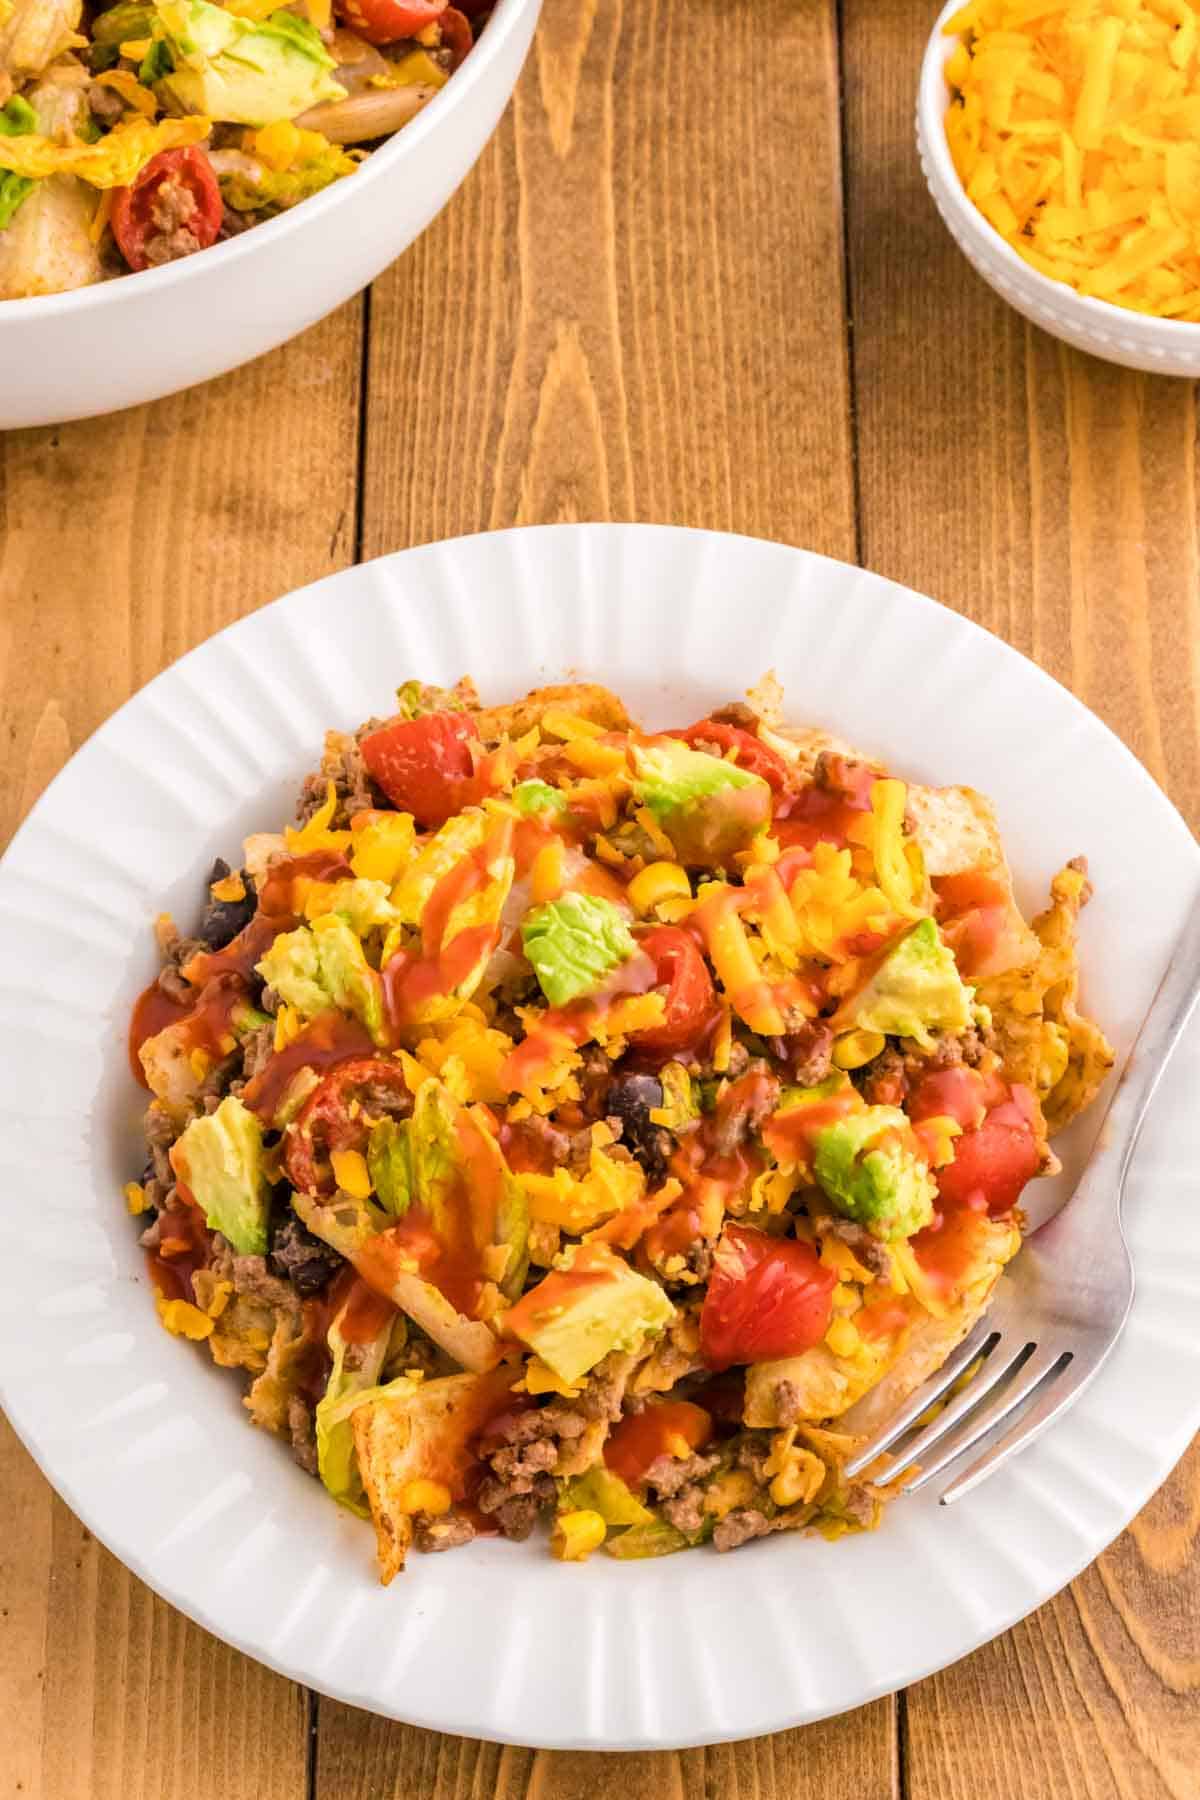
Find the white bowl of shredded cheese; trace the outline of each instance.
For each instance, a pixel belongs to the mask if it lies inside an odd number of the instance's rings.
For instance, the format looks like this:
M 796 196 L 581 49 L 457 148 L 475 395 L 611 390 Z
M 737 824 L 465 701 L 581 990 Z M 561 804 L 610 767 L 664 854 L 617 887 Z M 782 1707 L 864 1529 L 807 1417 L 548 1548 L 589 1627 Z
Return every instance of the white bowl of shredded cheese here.
M 1017 253 L 968 196 L 956 168 L 947 137 L 946 118 L 952 95 L 946 69 L 961 40 L 945 30 L 947 23 L 963 10 L 962 0 L 948 0 L 931 34 L 922 65 L 916 116 L 917 144 L 923 172 L 941 217 L 964 255 L 988 284 L 1023 316 L 1064 342 L 1110 362 L 1153 373 L 1200 378 L 1200 324 L 1157 316 L 1083 294 L 1063 281 L 1041 273 Z

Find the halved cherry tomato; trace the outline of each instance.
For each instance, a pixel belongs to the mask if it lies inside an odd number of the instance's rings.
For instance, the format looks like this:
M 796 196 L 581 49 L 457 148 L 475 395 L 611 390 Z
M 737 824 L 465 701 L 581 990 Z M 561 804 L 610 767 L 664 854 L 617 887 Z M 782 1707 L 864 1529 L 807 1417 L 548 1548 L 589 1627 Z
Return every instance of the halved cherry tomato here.
M 987 1212 L 994 1217 L 1008 1212 L 1017 1204 L 1025 1184 L 1037 1174 L 1042 1160 L 1033 1124 L 1035 1104 L 1029 1090 L 1015 1084 L 1009 1096 L 990 1108 L 981 1124 L 954 1140 L 954 1160 L 936 1173 L 941 1204 Z
M 604 1446 L 604 1463 L 630 1487 L 640 1484 L 652 1464 L 660 1457 L 676 1454 L 679 1439 L 692 1451 L 702 1449 L 714 1434 L 711 1416 L 704 1408 L 687 1401 L 650 1402 L 640 1412 L 628 1415 L 613 1429 Z
M 411 813 L 420 826 L 437 828 L 474 798 L 474 766 L 469 745 L 471 726 L 466 715 L 446 711 L 389 723 L 362 739 L 360 748 L 369 774 L 397 808 Z
M 384 45 L 413 37 L 429 25 L 438 22 L 448 5 L 448 0 L 336 0 L 335 11 L 340 19 L 374 45 Z
M 301 1110 L 293 1128 L 287 1135 L 283 1162 L 295 1188 L 308 1194 L 333 1192 L 336 1185 L 329 1159 L 331 1151 L 364 1148 L 371 1124 L 385 1109 L 379 1104 L 382 1097 L 388 1113 L 407 1116 L 412 1107 L 412 1095 L 399 1064 L 382 1058 L 367 1057 L 345 1062 L 334 1068 L 320 1083 Z
M 700 1351 L 705 1364 L 716 1372 L 737 1364 L 795 1356 L 821 1341 L 829 1327 L 836 1274 L 822 1265 L 811 1245 L 794 1239 L 778 1239 L 750 1227 L 727 1222 L 720 1239 L 700 1317 Z
M 217 239 L 225 213 L 217 177 L 205 152 L 194 146 L 160 152 L 147 162 L 131 185 L 114 190 L 110 224 L 119 249 L 132 270 L 141 272 L 153 264 L 175 259 L 179 252 L 166 253 L 165 242 L 181 229 L 194 238 L 196 250 L 210 247 Z
M 669 733 L 695 748 L 710 745 L 717 747 L 721 753 L 732 752 L 732 759 L 741 768 L 766 780 L 777 797 L 797 785 L 795 773 L 784 757 L 764 743 L 752 733 L 739 727 L 709 718 L 701 721 L 685 730 Z
M 657 973 L 655 987 L 666 987 L 664 1022 L 635 1033 L 633 1040 L 639 1050 L 672 1055 L 699 1043 L 712 1028 L 716 1019 L 715 988 L 705 960 L 692 935 L 676 926 L 655 927 L 639 939 L 640 946 L 654 961 Z
M 444 47 L 450 51 L 452 59 L 452 72 L 462 64 L 474 43 L 473 27 L 464 12 L 453 6 L 448 6 L 438 22 Z

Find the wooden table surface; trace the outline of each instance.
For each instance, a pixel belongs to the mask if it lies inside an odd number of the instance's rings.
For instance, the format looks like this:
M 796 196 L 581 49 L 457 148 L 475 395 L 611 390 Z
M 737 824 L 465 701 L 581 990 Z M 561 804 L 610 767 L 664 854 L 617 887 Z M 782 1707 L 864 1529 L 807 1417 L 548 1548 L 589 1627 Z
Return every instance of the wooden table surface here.
M 916 69 L 934 6 L 903 0 L 550 0 L 518 95 L 481 163 L 439 222 L 370 292 L 277 354 L 208 387 L 107 420 L 8 436 L 0 449 L 0 832 L 6 836 L 69 754 L 126 697 L 187 648 L 279 593 L 360 559 L 442 536 L 559 518 L 672 521 L 765 535 L 862 563 L 964 611 L 1036 659 L 1114 726 L 1195 826 L 1200 818 L 1200 631 L 1194 386 L 1120 371 L 1071 352 L 1026 325 L 982 287 L 948 239 L 923 188 L 911 138 Z M 256 1666 L 176 1615 L 89 1539 L 0 1421 L 0 1800 L 652 1800 L 840 1800 L 1058 1800 L 1200 1796 L 1200 1452 L 1194 1450 L 1121 1540 L 1053 1603 L 952 1670 L 850 1716 L 733 1748 L 612 1758 L 503 1749 L 407 1729 L 317 1698 Z

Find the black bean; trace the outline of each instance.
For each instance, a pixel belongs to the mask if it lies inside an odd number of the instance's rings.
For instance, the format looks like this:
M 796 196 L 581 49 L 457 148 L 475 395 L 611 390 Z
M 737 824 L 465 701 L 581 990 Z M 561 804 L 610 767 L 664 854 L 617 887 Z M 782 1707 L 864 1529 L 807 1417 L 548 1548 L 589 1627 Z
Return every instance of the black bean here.
M 293 1214 L 289 1212 L 275 1223 L 270 1246 L 269 1265 L 273 1273 L 288 1279 L 300 1298 L 309 1298 L 320 1292 L 345 1265 L 340 1255 L 320 1240 Z
M 621 1141 L 641 1164 L 652 1179 L 662 1179 L 672 1147 L 670 1134 L 651 1119 L 650 1113 L 663 1106 L 663 1088 L 658 1078 L 651 1074 L 628 1072 L 615 1075 L 604 1100 L 604 1115 L 619 1118 L 622 1125 Z
M 246 893 L 240 901 L 220 901 L 210 896 L 199 929 L 199 937 L 210 950 L 222 950 L 249 923 L 256 910 L 256 894 L 253 879 L 244 870 L 241 876 Z M 222 859 L 217 858 L 209 878 L 209 885 L 226 878 L 231 872 L 228 864 Z

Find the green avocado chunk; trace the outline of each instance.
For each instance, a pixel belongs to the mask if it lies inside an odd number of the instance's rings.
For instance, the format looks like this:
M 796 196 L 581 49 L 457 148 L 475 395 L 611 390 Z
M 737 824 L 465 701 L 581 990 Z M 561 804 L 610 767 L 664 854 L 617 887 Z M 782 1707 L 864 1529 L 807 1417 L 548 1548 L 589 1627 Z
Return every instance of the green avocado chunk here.
M 898 1108 L 870 1105 L 818 1131 L 813 1138 L 813 1171 L 818 1183 L 840 1213 L 862 1225 L 885 1242 L 908 1237 L 930 1224 L 937 1185 L 927 1165 L 893 1135 L 908 1126 L 907 1116 Z
M 537 976 L 543 992 L 552 1006 L 561 1006 L 596 991 L 607 974 L 634 955 L 637 946 L 620 911 L 614 903 L 602 897 L 569 892 L 557 900 L 531 909 L 522 926 L 523 949 Z
M 164 44 L 174 66 L 155 81 L 158 94 L 174 111 L 202 114 L 218 121 L 258 126 L 295 117 L 321 101 L 345 98 L 345 91 L 330 75 L 337 66 L 313 25 L 282 9 L 261 22 L 243 18 L 205 0 L 158 0 L 154 42 Z
M 263 1169 L 262 1130 L 258 1120 L 236 1096 L 227 1096 L 213 1113 L 194 1119 L 171 1149 L 172 1167 L 200 1207 L 210 1228 L 219 1231 L 240 1255 L 263 1255 L 267 1248 L 270 1187 Z
M 513 790 L 512 800 L 523 816 L 532 817 L 548 812 L 561 813 L 567 809 L 567 799 L 562 791 L 539 779 L 528 779 L 517 784 Z
M 505 1315 L 504 1332 L 524 1343 L 565 1383 L 574 1384 L 613 1350 L 630 1349 L 648 1333 L 658 1333 L 675 1315 L 675 1309 L 660 1285 L 640 1275 L 599 1243 L 577 1246 Z
M 771 789 L 762 778 L 716 756 L 693 749 L 680 741 L 670 739 L 633 750 L 636 770 L 635 794 L 671 841 L 680 860 L 691 867 L 716 868 L 747 846 L 771 818 Z
M 610 1526 L 646 1525 L 654 1522 L 655 1515 L 637 1499 L 624 1481 L 610 1470 L 601 1465 L 562 1483 L 558 1503 L 558 1511 L 593 1510 Z
M 369 966 L 360 940 L 341 915 L 331 913 L 293 931 L 279 934 L 257 966 L 257 972 L 285 1001 L 308 1019 L 335 1006 L 359 1018 L 377 1044 L 385 1042 L 382 984 L 378 973 Z
M 932 1031 L 963 1032 L 971 1023 L 971 990 L 963 984 L 950 949 L 942 942 L 935 920 L 926 917 L 908 931 L 888 952 L 863 988 L 840 1008 L 834 1023 L 836 1031 L 859 1029 L 914 1039 L 923 1048 L 932 1046 Z

